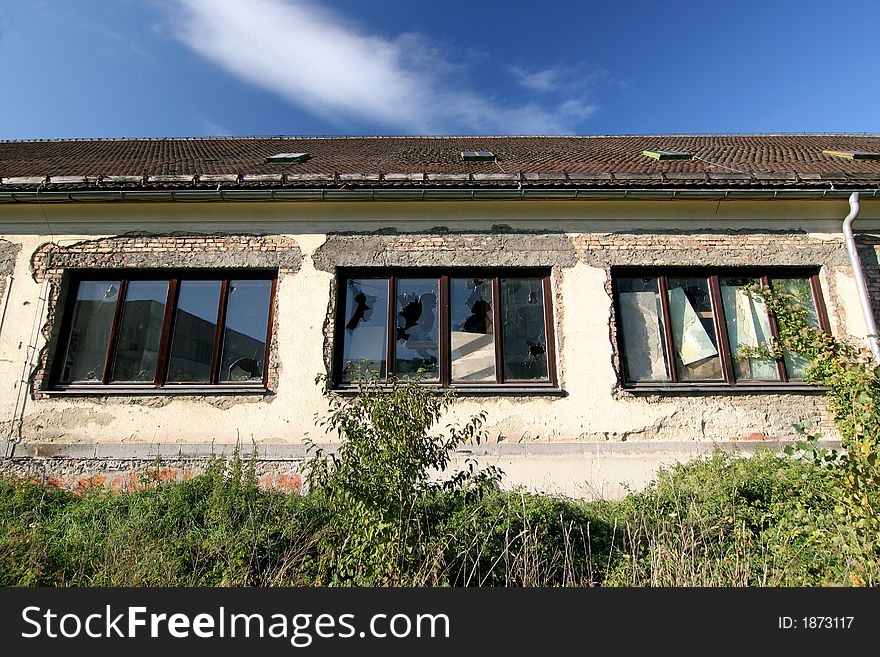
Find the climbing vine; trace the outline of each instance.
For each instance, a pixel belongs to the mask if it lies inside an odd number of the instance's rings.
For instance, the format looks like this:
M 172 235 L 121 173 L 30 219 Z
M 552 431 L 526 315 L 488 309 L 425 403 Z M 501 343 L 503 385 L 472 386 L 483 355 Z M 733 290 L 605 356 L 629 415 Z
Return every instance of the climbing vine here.
M 847 517 L 859 538 L 856 552 L 863 562 L 866 582 L 877 584 L 880 580 L 880 371 L 867 350 L 859 348 L 852 343 L 824 332 L 812 322 L 803 291 L 780 292 L 752 284 L 746 291 L 761 297 L 777 321 L 779 338 L 768 346 L 748 355 L 782 358 L 786 355 L 805 358 L 809 363 L 805 376 L 806 382 L 828 387 L 829 407 L 842 438 L 842 450 L 824 450 L 817 447 L 818 436 L 805 427 L 797 427 L 806 439 L 789 449 L 788 453 L 800 452 L 831 472 L 840 489 L 839 512 Z

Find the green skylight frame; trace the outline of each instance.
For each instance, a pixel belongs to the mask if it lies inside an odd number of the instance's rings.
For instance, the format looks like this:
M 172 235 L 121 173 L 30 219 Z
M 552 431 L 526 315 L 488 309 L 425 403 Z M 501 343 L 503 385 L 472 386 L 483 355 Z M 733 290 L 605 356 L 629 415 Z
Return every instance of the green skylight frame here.
M 309 153 L 302 152 L 300 153 L 279 153 L 265 157 L 265 163 L 289 163 L 302 162 L 311 158 Z
M 485 150 L 481 150 L 479 151 L 462 151 L 460 154 L 462 160 L 467 162 L 480 161 L 496 161 L 497 159 L 496 155 L 491 151 Z
M 641 154 L 656 160 L 692 160 L 694 156 L 692 153 L 681 151 L 662 149 L 643 150 Z

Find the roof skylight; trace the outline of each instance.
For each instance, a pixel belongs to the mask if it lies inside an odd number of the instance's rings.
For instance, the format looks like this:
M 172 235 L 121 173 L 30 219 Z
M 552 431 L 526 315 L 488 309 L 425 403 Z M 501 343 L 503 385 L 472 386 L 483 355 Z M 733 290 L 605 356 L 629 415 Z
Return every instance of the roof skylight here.
M 693 154 L 687 152 L 671 150 L 651 149 L 653 150 L 648 150 L 642 151 L 642 154 L 656 160 L 689 160 L 693 159 Z
M 824 154 L 851 160 L 876 159 L 880 159 L 880 153 L 855 150 L 846 150 L 826 149 L 821 152 Z
M 309 153 L 279 153 L 266 157 L 265 162 L 268 163 L 286 163 L 301 162 L 310 158 Z
M 460 155 L 463 161 L 495 161 L 496 157 L 492 151 L 462 151 Z

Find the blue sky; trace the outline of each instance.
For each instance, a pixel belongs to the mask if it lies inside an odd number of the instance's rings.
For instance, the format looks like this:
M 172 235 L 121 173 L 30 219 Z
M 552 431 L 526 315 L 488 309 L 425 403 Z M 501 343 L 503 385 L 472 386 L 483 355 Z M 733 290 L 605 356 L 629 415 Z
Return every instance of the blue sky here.
M 879 0 L 646 1 L 518 1 L 265 0 L 0 0 L 1 139 L 228 135 L 583 134 L 880 132 L 880 4 Z

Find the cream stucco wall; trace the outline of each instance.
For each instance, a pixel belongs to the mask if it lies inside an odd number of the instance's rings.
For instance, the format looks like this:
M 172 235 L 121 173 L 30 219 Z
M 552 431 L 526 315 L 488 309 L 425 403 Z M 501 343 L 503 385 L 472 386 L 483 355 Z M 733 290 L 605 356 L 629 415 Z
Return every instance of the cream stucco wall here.
M 67 443 L 208 443 L 213 442 L 300 443 L 307 437 L 320 442 L 324 438 L 314 419 L 327 405 L 314 378 L 325 369 L 324 332 L 334 274 L 314 262 L 330 231 L 370 232 L 394 227 L 399 232 L 424 231 L 440 226 L 456 231 L 489 231 L 501 224 L 515 231 L 557 231 L 569 237 L 619 231 L 802 231 L 806 239 L 843 249 L 839 226 L 848 209 L 845 201 L 718 201 L 612 202 L 465 201 L 459 202 L 344 202 L 73 204 L 0 204 L 0 238 L 19 246 L 0 335 L 0 424 L 7 439 Z M 280 365 L 278 383 L 271 396 L 100 397 L 32 396 L 28 382 L 46 342 L 40 329 L 46 323 L 48 287 L 32 277 L 30 258 L 42 244 L 51 241 L 64 246 L 133 231 L 280 234 L 295 240 L 303 256 L 298 272 L 280 278 L 277 293 L 277 354 Z M 756 436 L 790 438 L 792 421 L 818 412 L 824 403 L 819 395 L 771 395 L 637 396 L 618 390 L 609 325 L 612 303 L 606 288 L 607 269 L 579 256 L 571 266 L 561 267 L 553 275 L 557 345 L 556 357 L 563 395 L 461 397 L 446 420 L 461 420 L 478 411 L 487 410 L 490 440 L 506 442 L 639 441 L 657 440 L 720 441 Z M 822 271 L 823 291 L 836 331 L 863 338 L 865 332 L 852 275 L 839 261 Z M 880 202 L 865 201 L 857 229 L 880 229 Z

